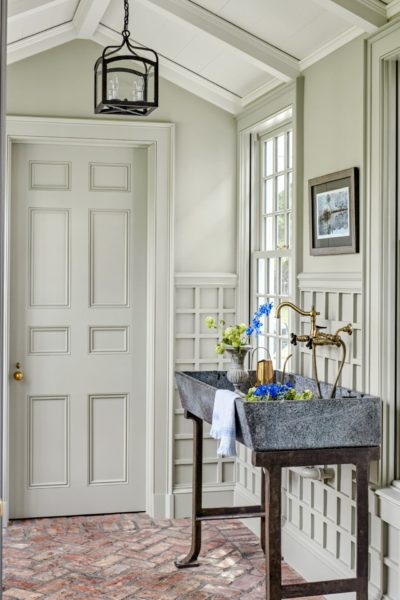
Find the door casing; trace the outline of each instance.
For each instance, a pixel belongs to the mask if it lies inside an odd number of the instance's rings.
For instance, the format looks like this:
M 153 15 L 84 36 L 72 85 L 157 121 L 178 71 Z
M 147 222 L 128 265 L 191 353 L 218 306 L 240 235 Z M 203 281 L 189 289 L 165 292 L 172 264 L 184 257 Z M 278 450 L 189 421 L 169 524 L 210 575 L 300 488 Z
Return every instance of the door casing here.
M 10 229 L 12 144 L 16 142 L 33 143 L 41 142 L 62 144 L 114 146 L 133 148 L 141 147 L 147 149 L 148 171 L 147 228 L 147 290 L 148 306 L 146 328 L 147 345 L 146 358 L 146 446 L 143 450 L 143 458 L 146 462 L 146 513 L 155 518 L 169 518 L 173 516 L 172 475 L 173 364 L 173 305 L 174 275 L 173 266 L 174 202 L 173 198 L 174 170 L 174 125 L 170 123 L 153 123 L 76 119 L 55 119 L 24 117 L 7 117 L 7 175 L 6 179 L 4 280 L 5 290 L 4 320 L 5 318 L 3 368 L 8 377 L 4 378 L 4 491 L 4 523 L 7 523 L 9 508 L 9 412 L 11 367 L 9 358 L 10 320 L 10 256 L 11 248 Z

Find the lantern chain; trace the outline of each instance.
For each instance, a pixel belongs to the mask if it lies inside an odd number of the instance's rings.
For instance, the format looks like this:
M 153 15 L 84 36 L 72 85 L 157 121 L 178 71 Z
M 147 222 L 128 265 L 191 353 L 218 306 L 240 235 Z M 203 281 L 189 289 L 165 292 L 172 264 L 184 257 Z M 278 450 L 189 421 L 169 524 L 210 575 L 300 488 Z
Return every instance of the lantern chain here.
M 129 26 L 129 2 L 128 0 L 124 0 L 124 28 L 122 34 L 125 37 L 129 37 L 130 33 L 128 28 Z

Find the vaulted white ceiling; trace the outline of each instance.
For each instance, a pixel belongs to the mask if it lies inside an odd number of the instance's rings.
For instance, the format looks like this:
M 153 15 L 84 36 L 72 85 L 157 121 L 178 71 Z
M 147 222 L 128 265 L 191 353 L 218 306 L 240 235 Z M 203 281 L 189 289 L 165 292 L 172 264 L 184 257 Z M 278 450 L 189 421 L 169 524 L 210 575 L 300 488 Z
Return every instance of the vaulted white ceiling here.
M 159 53 L 161 76 L 233 113 L 237 113 L 250 102 L 283 82 L 291 81 L 304 69 L 358 36 L 374 31 L 400 12 L 400 0 L 130 0 L 130 28 L 132 38 L 138 43 L 152 48 Z M 12 63 L 77 38 L 92 39 L 104 46 L 119 40 L 123 19 L 123 0 L 9 0 L 8 62 Z

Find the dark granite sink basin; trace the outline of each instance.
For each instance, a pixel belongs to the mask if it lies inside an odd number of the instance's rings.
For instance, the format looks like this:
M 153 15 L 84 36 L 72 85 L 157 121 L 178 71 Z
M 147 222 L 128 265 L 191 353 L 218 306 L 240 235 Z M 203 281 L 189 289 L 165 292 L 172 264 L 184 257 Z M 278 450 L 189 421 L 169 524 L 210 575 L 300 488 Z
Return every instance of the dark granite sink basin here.
M 302 400 L 279 402 L 248 402 L 238 397 L 236 401 L 236 439 L 249 448 L 256 451 L 365 446 L 378 446 L 381 441 L 381 402 L 379 398 L 338 387 L 335 399 L 329 399 L 331 385 L 321 384 L 322 395 L 327 399 Z M 201 371 L 199 372 L 176 372 L 176 380 L 183 408 L 211 424 L 216 389 L 234 389 L 227 379 L 225 371 Z M 286 380 L 292 382 L 298 390 L 310 389 L 315 391 L 315 385 L 312 379 L 288 373 Z M 276 371 L 276 376 L 280 382 L 280 373 Z M 249 382 L 254 381 L 254 372 Z

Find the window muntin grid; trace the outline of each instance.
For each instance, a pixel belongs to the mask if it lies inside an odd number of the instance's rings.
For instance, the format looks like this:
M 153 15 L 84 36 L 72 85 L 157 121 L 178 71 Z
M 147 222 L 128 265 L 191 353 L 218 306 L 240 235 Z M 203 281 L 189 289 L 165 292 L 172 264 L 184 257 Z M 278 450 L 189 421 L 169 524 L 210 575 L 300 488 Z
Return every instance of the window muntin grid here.
M 291 275 L 292 267 L 292 213 L 293 191 L 293 132 L 290 124 L 259 137 L 258 145 L 260 161 L 259 173 L 260 187 L 257 221 L 259 225 L 259 249 L 253 253 L 253 290 L 254 308 L 265 302 L 272 302 L 275 306 L 292 295 Z M 281 313 L 281 317 L 278 321 L 272 316 L 268 319 L 262 332 L 258 338 L 259 356 L 263 356 L 263 348 L 267 348 L 274 362 L 275 368 L 282 367 L 284 361 L 290 352 L 289 345 L 289 311 L 285 307 Z

